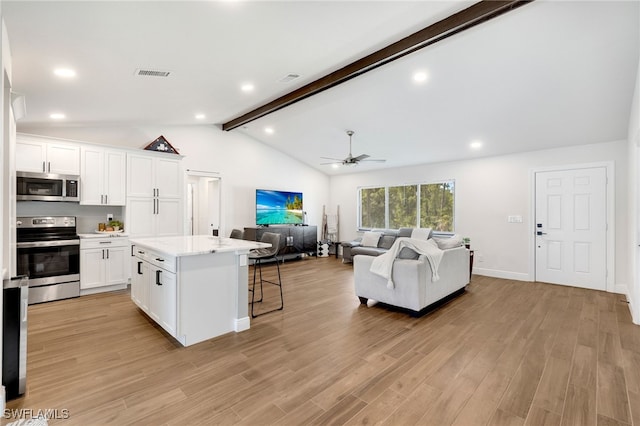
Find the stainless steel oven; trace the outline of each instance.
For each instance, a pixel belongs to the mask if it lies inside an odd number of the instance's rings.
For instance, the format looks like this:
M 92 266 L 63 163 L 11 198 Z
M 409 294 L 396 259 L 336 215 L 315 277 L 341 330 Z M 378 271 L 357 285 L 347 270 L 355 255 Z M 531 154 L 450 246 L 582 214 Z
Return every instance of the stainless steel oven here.
M 58 201 L 79 202 L 79 176 L 26 172 L 16 172 L 16 199 L 19 201 Z
M 18 217 L 16 228 L 17 252 L 17 275 L 29 276 L 29 304 L 44 302 L 80 296 L 79 276 L 80 272 L 79 239 L 76 232 L 76 217 Z

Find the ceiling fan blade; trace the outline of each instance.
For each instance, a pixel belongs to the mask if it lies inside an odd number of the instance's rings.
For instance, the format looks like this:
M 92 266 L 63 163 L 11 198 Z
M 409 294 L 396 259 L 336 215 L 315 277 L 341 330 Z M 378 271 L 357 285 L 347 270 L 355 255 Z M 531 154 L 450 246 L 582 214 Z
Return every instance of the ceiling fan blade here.
M 336 161 L 334 162 L 330 162 L 320 163 L 320 165 L 327 165 L 342 164 L 342 161 Z
M 384 159 L 366 159 L 361 161 L 368 162 L 374 162 L 383 163 L 387 161 Z
M 322 159 L 330 160 L 338 162 L 342 162 L 343 160 L 344 159 L 340 159 L 329 157 L 319 157 Z
M 354 159 L 357 163 L 357 161 L 361 161 L 369 157 L 371 157 L 370 156 L 366 154 L 363 154 L 356 157 L 353 157 L 353 161 Z

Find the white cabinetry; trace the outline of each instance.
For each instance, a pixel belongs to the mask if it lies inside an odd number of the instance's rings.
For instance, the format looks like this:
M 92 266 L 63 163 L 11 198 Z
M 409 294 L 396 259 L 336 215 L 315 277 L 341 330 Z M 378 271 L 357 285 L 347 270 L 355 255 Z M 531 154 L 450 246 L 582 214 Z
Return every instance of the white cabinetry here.
M 181 235 L 183 230 L 182 215 L 182 178 L 181 159 L 157 157 L 158 154 L 152 155 L 127 154 L 127 192 L 126 215 L 127 232 L 135 236 L 168 236 Z
M 55 141 L 22 135 L 18 135 L 16 139 L 15 160 L 17 171 L 34 172 L 71 175 L 80 175 L 80 146 L 72 144 L 67 144 Z
M 162 255 L 146 249 L 135 248 L 135 265 L 132 269 L 132 282 L 131 297 L 134 302 L 157 323 L 171 335 L 177 338 L 177 290 L 176 257 Z
M 95 289 L 97 288 L 127 285 L 129 277 L 129 240 L 125 237 L 107 237 L 103 238 L 80 239 L 80 286 L 81 290 Z
M 124 206 L 126 203 L 125 190 L 126 192 L 126 155 L 124 151 L 120 151 L 91 146 L 82 146 L 81 151 L 81 193 L 80 204 L 89 205 L 111 205 Z

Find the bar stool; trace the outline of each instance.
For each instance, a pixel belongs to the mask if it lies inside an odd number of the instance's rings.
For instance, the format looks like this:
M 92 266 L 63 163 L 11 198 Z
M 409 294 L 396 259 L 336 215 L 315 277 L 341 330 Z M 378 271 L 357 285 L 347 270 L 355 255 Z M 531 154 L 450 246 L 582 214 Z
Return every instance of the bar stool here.
M 251 250 L 248 257 L 253 260 L 254 269 L 252 289 L 248 290 L 252 293 L 251 302 L 251 314 L 252 318 L 279 310 L 282 310 L 284 304 L 283 300 L 282 285 L 278 259 L 277 254 L 279 250 L 280 240 L 280 234 L 266 232 L 262 234 L 261 242 L 270 243 L 272 247 Z M 279 287 L 280 295 L 281 307 L 257 314 L 254 314 L 254 304 L 259 303 L 263 301 L 263 283 L 271 284 Z M 269 260 L 275 260 L 278 277 L 278 282 L 271 281 L 263 279 L 262 270 L 262 266 L 263 262 Z M 260 285 L 260 291 L 261 295 L 259 300 L 255 300 L 256 294 L 256 273 L 259 269 Z
M 244 237 L 244 231 L 242 230 L 236 229 L 232 229 L 231 233 L 230 234 L 230 238 L 237 239 L 243 239 Z

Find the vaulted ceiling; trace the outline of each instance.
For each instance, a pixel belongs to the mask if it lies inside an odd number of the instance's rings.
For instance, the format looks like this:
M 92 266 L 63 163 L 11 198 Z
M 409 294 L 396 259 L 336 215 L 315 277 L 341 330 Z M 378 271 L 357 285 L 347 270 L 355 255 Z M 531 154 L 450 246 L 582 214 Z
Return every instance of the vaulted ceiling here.
M 625 139 L 637 73 L 640 45 L 640 1 L 548 1 L 538 0 L 231 131 L 241 132 L 328 174 L 477 157 Z M 467 7 L 471 2 L 445 1 L 206 1 L 104 1 L 1 1 L 12 50 L 13 90 L 26 95 L 27 115 L 18 122 L 18 130 L 42 134 L 50 126 L 116 126 L 209 124 L 217 126 Z M 320 157 L 345 158 L 349 149 L 346 130 L 353 130 L 353 156 L 365 153 L 388 161 L 333 168 Z M 77 71 L 74 78 L 62 79 L 52 74 L 56 67 L 68 67 Z M 170 72 L 168 77 L 137 76 L 137 69 Z M 427 79 L 417 84 L 412 76 L 420 70 Z M 65 119 L 54 121 L 49 116 L 54 112 L 65 113 Z M 479 149 L 469 148 L 472 141 L 483 142 Z M 245 92 L 240 87 L 252 83 L 253 90 Z M 300 75 L 291 81 L 283 81 L 288 74 Z

